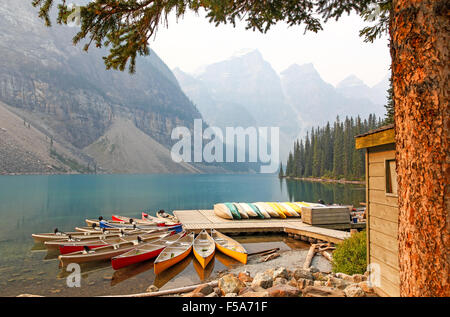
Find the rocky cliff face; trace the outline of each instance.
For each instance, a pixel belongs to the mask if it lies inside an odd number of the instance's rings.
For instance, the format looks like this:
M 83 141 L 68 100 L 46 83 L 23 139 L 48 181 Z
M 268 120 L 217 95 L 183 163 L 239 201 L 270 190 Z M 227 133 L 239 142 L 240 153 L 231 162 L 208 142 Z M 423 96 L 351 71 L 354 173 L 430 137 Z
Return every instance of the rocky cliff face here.
M 107 132 L 116 118 L 125 118 L 156 142 L 167 148 L 173 143 L 170 137 L 173 127 L 182 125 L 192 129 L 194 118 L 201 118 L 201 114 L 183 93 L 172 73 L 154 52 L 138 60 L 137 73 L 132 75 L 122 72 L 105 70 L 102 58 L 104 51 L 93 48 L 87 53 L 82 50 L 82 45 L 74 47 L 70 41 L 77 29 L 58 25 L 48 28 L 37 17 L 37 12 L 31 5 L 31 1 L 4 0 L 0 8 L 0 89 L 0 100 L 9 105 L 16 114 L 30 122 L 45 134 L 71 149 L 82 163 L 86 163 L 96 158 L 85 154 L 83 149 L 95 142 Z M 156 170 L 148 170 L 145 172 L 159 172 Z

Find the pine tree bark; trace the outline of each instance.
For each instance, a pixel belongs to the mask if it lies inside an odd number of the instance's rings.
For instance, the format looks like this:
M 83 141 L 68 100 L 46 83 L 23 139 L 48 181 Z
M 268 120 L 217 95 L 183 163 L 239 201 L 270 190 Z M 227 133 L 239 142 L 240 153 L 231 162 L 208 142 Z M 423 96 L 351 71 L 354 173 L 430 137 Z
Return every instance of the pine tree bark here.
M 449 232 L 449 209 L 450 205 L 448 181 L 450 177 L 449 130 L 450 126 L 448 98 L 449 48 L 449 1 L 415 0 L 393 0 L 393 8 L 391 24 L 391 54 L 395 112 L 396 154 L 398 179 L 399 223 L 400 296 L 450 296 Z

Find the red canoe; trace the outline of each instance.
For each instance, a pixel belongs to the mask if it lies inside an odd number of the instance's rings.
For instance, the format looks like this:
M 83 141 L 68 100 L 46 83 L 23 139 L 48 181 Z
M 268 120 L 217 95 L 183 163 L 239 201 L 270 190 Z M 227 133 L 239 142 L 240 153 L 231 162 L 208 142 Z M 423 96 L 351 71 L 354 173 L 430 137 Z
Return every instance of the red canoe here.
M 146 243 L 135 248 L 125 253 L 115 257 L 111 258 L 111 263 L 114 270 L 118 270 L 119 269 L 133 264 L 142 262 L 156 257 L 168 246 L 172 244 L 184 236 L 187 232 L 183 231 L 182 232 L 157 240 Z
M 72 245 L 61 245 L 59 246 L 60 254 L 67 254 L 75 252 L 84 250 L 84 246 Z M 101 243 L 94 245 L 86 245 L 91 249 L 93 249 L 108 245 L 110 245 L 105 243 L 103 244 L 99 244 Z

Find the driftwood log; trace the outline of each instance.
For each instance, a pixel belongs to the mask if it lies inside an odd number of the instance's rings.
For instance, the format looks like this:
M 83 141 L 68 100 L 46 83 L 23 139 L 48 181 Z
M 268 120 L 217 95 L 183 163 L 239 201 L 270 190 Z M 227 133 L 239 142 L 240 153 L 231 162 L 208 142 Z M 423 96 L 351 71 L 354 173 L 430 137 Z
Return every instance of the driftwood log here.
M 328 260 L 329 260 L 331 263 L 333 259 L 332 258 L 332 254 L 330 252 L 324 251 L 319 252 Z
M 334 250 L 335 248 L 329 243 L 323 243 L 319 244 L 312 244 L 309 250 L 303 266 L 304 269 L 308 269 L 310 266 L 316 252 L 318 252 L 331 262 L 332 260 L 332 256 L 330 252 L 326 252 L 329 250 Z
M 325 243 L 323 244 L 317 245 L 317 252 L 318 252 L 328 260 L 331 262 L 332 262 L 332 256 L 331 252 L 326 252 L 329 250 L 335 250 L 335 247 L 333 246 L 329 243 Z
M 218 285 L 218 281 L 211 281 L 213 282 L 199 284 L 190 286 L 161 291 L 132 294 L 126 295 L 120 295 L 100 296 L 103 297 L 153 297 L 169 295 L 184 293 L 190 292 L 194 290 L 198 287 L 205 284 L 209 284 L 212 287 L 217 287 Z
M 309 250 L 303 266 L 304 269 L 308 269 L 310 267 L 311 263 L 316 251 L 316 244 L 312 244 Z
M 280 248 L 272 248 L 274 249 L 270 249 L 261 251 L 248 254 L 248 256 L 259 255 L 263 256 L 266 255 L 276 252 L 280 250 Z

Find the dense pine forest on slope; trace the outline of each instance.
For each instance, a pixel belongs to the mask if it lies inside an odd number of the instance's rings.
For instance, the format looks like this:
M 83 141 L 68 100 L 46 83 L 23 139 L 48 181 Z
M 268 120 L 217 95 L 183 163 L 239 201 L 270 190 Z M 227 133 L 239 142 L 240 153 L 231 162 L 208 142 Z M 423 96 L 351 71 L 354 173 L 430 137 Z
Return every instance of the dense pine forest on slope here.
M 343 122 L 338 116 L 332 127 L 329 122 L 325 127 L 312 128 L 305 138 L 294 143 L 294 149 L 290 153 L 287 161 L 285 174 L 280 165 L 280 176 L 305 178 L 312 177 L 317 177 L 333 179 L 360 180 L 364 179 L 365 172 L 364 155 L 363 151 L 355 149 L 355 144 L 354 137 L 358 135 L 381 126 L 385 122 L 380 118 L 377 119 L 375 115 L 371 114 L 368 118 L 363 120 L 358 116 L 355 118 L 347 116 Z

